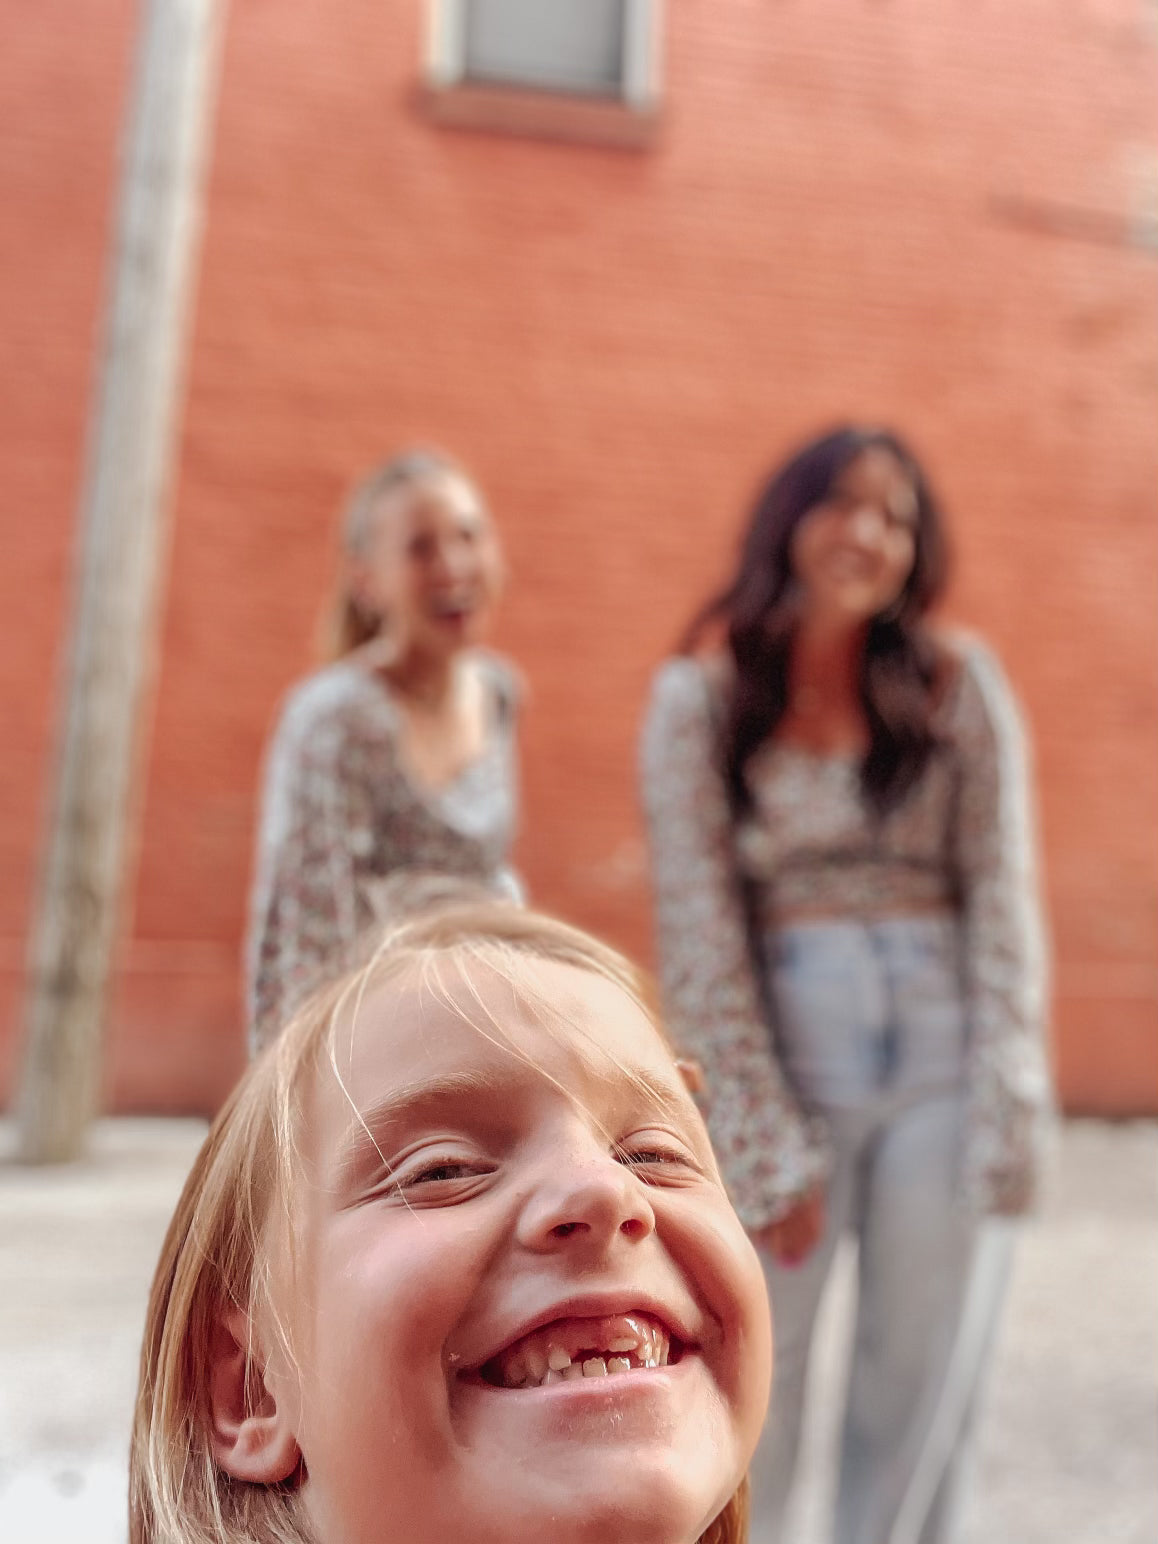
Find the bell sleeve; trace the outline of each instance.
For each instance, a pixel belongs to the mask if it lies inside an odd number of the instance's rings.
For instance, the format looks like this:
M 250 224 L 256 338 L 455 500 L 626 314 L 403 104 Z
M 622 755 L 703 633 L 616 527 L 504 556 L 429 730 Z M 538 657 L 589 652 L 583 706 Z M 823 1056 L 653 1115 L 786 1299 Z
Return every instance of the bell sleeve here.
M 734 859 L 732 816 L 717 759 L 711 684 L 695 659 L 671 659 L 657 674 L 645 720 L 641 749 L 642 794 L 648 831 L 657 934 L 659 974 L 668 1027 L 675 1042 L 701 1063 L 706 1077 L 705 1114 L 716 1154 L 737 1212 L 748 1230 L 757 1231 L 781 1218 L 828 1176 L 830 1156 L 822 1125 L 800 1108 L 778 1063 L 749 940 L 744 903 Z
M 954 729 L 960 769 L 956 846 L 964 930 L 964 972 L 969 1034 L 968 1067 L 968 1111 L 963 1179 L 966 1198 L 978 1211 L 1017 1215 L 1033 1204 L 1051 1106 L 1051 1080 L 1046 1038 L 1047 958 L 1037 869 L 1036 840 L 1027 743 L 1017 705 L 995 657 L 975 644 L 963 659 Z
M 261 804 L 247 956 L 247 987 L 250 1048 L 254 1054 L 275 1037 L 296 1007 L 327 975 L 343 968 L 363 927 L 356 871 L 359 849 L 369 845 L 370 812 L 367 792 L 357 774 L 347 727 L 340 712 L 318 713 L 308 693 L 288 702 L 268 752 Z

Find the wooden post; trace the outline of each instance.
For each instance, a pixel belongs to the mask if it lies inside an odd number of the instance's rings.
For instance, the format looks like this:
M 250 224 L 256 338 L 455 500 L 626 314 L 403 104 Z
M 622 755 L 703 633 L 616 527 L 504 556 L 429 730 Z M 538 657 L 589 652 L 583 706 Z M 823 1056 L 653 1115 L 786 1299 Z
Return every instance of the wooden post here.
M 103 1018 L 134 827 L 135 774 L 143 739 L 140 727 L 151 669 L 158 582 L 167 548 L 165 511 L 176 435 L 201 212 L 204 153 L 211 116 L 224 0 L 142 0 L 140 36 L 128 107 L 108 310 L 94 393 L 79 514 L 73 607 L 52 802 L 31 934 L 23 1074 L 17 1102 L 21 1157 L 33 1163 L 77 1157 L 99 1096 Z

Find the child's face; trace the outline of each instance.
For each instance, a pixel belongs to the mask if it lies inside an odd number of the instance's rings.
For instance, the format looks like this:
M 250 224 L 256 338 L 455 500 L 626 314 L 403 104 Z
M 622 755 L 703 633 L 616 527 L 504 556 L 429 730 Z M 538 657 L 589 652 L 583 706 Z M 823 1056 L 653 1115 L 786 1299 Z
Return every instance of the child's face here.
M 737 1487 L 758 1437 L 770 1378 L 770 1330 L 761 1270 L 721 1186 L 700 1118 L 652 1024 L 621 990 L 604 978 L 569 966 L 534 962 L 535 999 L 548 1001 L 570 1028 L 552 1035 L 541 1026 L 541 1011 L 487 969 L 451 990 L 462 1010 L 394 981 L 365 996 L 350 1056 L 339 1057 L 347 1095 L 324 1073 L 307 1119 L 303 1243 L 290 1314 L 299 1370 L 272 1375 L 305 1458 L 307 1505 L 321 1544 L 349 1544 L 607 1540 L 682 1544 L 695 1539 Z M 515 1050 L 489 1042 L 462 1014 L 481 1024 L 491 1014 Z M 616 1062 L 638 1073 L 642 1088 L 623 1075 Z

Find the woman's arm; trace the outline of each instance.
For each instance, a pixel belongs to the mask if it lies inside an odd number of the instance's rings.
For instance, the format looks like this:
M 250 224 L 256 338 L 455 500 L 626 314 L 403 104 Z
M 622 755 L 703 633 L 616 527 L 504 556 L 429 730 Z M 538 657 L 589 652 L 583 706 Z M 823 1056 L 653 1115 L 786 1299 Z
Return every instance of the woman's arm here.
M 356 853 L 371 846 L 370 811 L 362 779 L 356 777 L 344 717 L 337 706 L 320 704 L 310 682 L 287 705 L 269 748 L 261 804 L 247 959 L 250 1050 L 255 1053 L 278 1034 L 290 1014 L 326 974 L 342 968 L 362 926 L 355 874 Z
M 675 659 L 663 667 L 656 677 L 642 737 L 642 791 L 650 838 L 651 870 L 655 897 L 660 975 L 668 1022 L 674 1041 L 701 1062 L 707 1082 L 706 1114 L 715 1150 L 739 1216 L 750 1230 L 759 1231 L 788 1214 L 826 1178 L 830 1159 L 819 1127 L 798 1106 L 777 1063 L 751 955 L 743 903 L 733 859 L 731 813 L 717 764 L 710 689 L 702 668 L 692 659 Z
M 1012 1215 L 1025 1211 L 1033 1203 L 1051 1089 L 1045 1031 L 1047 973 L 1044 929 L 1038 886 L 1036 839 L 1026 741 L 1017 706 L 996 658 L 979 646 L 971 645 L 962 661 L 953 724 L 961 771 L 956 839 L 965 932 L 964 964 L 969 1026 L 969 1097 L 964 1176 L 967 1197 L 980 1210 Z

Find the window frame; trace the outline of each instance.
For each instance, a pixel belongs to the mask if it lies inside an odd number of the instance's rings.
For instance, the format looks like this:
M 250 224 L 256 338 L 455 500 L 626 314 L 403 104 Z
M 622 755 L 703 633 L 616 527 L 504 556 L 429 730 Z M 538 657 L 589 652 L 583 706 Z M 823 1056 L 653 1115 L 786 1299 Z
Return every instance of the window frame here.
M 491 101 L 497 96 L 530 97 L 543 106 L 551 102 L 594 112 L 627 112 L 644 117 L 656 114 L 660 100 L 661 39 L 660 35 L 662 0 L 624 0 L 623 45 L 623 70 L 619 89 L 613 96 L 530 83 L 484 81 L 469 75 L 466 52 L 468 0 L 428 0 L 425 80 L 428 91 L 435 97 L 466 92 Z

